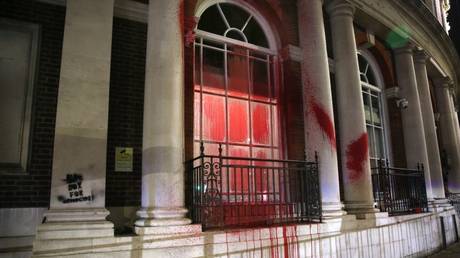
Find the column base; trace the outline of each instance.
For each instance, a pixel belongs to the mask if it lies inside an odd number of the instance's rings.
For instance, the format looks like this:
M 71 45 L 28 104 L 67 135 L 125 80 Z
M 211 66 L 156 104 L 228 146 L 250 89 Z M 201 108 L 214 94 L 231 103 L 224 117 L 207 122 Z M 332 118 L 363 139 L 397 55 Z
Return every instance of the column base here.
M 114 227 L 113 223 L 106 220 L 105 218 L 109 215 L 109 211 L 104 208 L 91 208 L 87 209 L 51 209 L 44 213 L 45 222 L 37 227 L 36 240 L 48 240 L 86 238 L 113 237 L 114 235 Z
M 197 224 L 191 225 L 192 221 L 188 218 L 186 218 L 187 209 L 180 207 L 176 208 L 141 208 L 137 213 L 139 219 L 135 223 L 135 233 L 139 235 L 154 235 L 181 234 L 198 233 L 202 231 L 201 225 Z
M 452 206 L 447 198 L 438 198 L 440 199 L 436 199 L 428 200 L 428 210 L 431 212 L 441 212 L 452 207 Z
M 339 202 L 322 202 L 322 211 L 323 221 L 325 222 L 336 219 L 340 218 L 347 215 L 347 212 L 342 208 L 344 207 L 343 203 Z
M 381 212 L 380 211 L 380 210 L 376 208 L 374 203 L 365 202 L 361 202 L 355 201 L 357 202 L 345 202 L 345 210 L 350 214 L 356 215 L 357 220 L 358 219 L 367 219 L 372 217 L 373 216 L 381 216 L 379 215 L 373 215 Z

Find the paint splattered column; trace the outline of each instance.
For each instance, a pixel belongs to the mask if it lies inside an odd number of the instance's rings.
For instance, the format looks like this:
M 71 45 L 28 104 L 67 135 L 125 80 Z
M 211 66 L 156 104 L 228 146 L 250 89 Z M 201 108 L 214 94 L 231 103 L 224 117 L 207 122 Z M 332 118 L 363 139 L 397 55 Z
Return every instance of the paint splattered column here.
M 154 234 L 160 232 L 166 233 L 163 227 L 191 224 L 190 220 L 185 217 L 187 212 L 184 205 L 184 92 L 183 31 L 183 0 L 156 0 L 149 3 L 145 90 L 144 105 L 143 147 L 142 164 L 142 195 L 141 208 L 137 213 L 139 218 L 135 223 L 135 231 L 139 234 Z M 169 230 L 179 232 L 180 228 L 170 228 Z
M 342 0 L 331 0 L 327 6 L 327 10 L 330 16 L 335 67 L 335 72 L 337 99 L 337 107 L 339 118 L 339 129 L 341 165 L 343 176 L 343 182 L 345 202 L 345 208 L 349 213 L 360 214 L 373 213 L 377 211 L 374 207 L 368 149 L 368 139 L 365 124 L 364 107 L 361 90 L 353 21 L 354 8 L 348 1 Z
M 443 182 L 442 169 L 439 150 L 434 116 L 431 98 L 428 78 L 426 66 L 426 61 L 428 57 L 425 52 L 420 50 L 415 52 L 414 57 L 414 64 L 418 89 L 420 99 L 421 107 L 427 150 L 428 157 L 433 198 L 438 199 L 445 199 L 444 185 Z
M 452 99 L 451 86 L 452 82 L 448 77 L 436 80 L 435 79 L 436 91 L 436 98 L 438 110 L 440 117 L 440 123 L 442 147 L 447 156 L 448 170 L 448 191 L 452 193 L 460 193 L 460 145 L 458 133 L 458 125 L 455 118 L 456 114 Z
M 319 169 L 320 177 L 323 214 L 325 218 L 339 216 L 344 214 L 340 200 L 340 195 L 335 132 L 331 89 L 324 23 L 322 7 L 323 0 L 298 0 L 300 45 L 302 49 L 302 72 L 304 109 L 305 119 L 305 128 L 307 156 L 307 160 L 313 160 L 317 151 L 319 158 Z
M 406 164 L 408 168 L 416 168 L 418 163 L 422 163 L 424 165 L 426 189 L 428 200 L 433 200 L 432 190 L 430 176 L 430 167 L 427 150 L 422 113 L 422 108 L 420 104 L 420 100 L 417 85 L 413 54 L 413 46 L 409 43 L 408 45 L 394 50 L 397 80 L 400 90 L 400 97 L 407 99 L 408 103 L 407 108 L 401 110 L 402 116 L 403 129 L 406 160 Z M 428 105 L 426 102 L 424 105 Z
M 112 32 L 114 0 L 81 0 L 67 2 L 65 22 L 64 38 L 57 109 L 51 189 L 50 210 L 45 214 L 47 222 L 39 228 L 37 238 L 41 239 L 54 238 L 71 238 L 108 236 L 113 235 L 113 224 L 104 219 L 109 213 L 105 208 L 106 160 L 110 69 Z

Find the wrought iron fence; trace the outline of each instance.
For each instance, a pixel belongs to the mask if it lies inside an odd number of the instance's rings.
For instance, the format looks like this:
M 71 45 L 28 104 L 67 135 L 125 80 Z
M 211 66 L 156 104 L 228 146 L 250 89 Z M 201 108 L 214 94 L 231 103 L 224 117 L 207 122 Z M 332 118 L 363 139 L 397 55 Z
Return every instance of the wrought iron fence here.
M 321 204 L 317 156 L 314 162 L 291 160 L 280 160 L 233 157 L 223 156 L 221 146 L 219 146 L 219 156 L 205 155 L 203 145 L 201 145 L 201 155 L 186 163 L 187 187 L 187 203 L 192 220 L 197 223 L 201 223 L 204 229 L 218 228 L 265 226 L 282 223 L 321 222 Z
M 377 204 L 377 208 L 392 215 L 427 212 L 427 198 L 425 185 L 423 164 L 418 164 L 416 169 L 397 168 L 389 166 L 388 161 L 380 160 L 378 163 L 378 167 L 372 169 L 372 178 L 374 199 Z
M 460 194 L 458 193 L 448 193 L 447 196 L 450 203 L 455 209 L 457 215 L 460 216 Z

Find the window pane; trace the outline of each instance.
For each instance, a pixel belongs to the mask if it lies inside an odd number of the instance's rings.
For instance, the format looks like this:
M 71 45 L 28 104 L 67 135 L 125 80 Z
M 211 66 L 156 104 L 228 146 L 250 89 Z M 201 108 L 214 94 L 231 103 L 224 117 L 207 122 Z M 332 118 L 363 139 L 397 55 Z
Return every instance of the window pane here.
M 364 108 L 366 123 L 371 123 L 371 119 L 370 108 L 371 110 L 369 99 L 369 95 L 367 93 L 363 93 L 363 98 Z
M 267 101 L 269 100 L 270 96 L 270 91 L 269 87 L 268 78 L 267 64 L 268 63 L 257 60 L 251 60 L 250 62 L 252 86 L 252 97 L 256 99 Z
M 366 75 L 368 79 L 368 83 L 372 84 L 373 85 L 377 85 L 377 84 L 374 72 L 372 70 L 370 66 Z
M 375 129 L 376 145 L 375 147 L 376 151 L 376 157 L 380 158 L 384 158 L 384 140 L 383 133 L 381 129 Z
M 240 100 L 232 99 L 228 99 L 228 106 L 229 128 L 229 141 L 235 143 L 240 143 L 249 144 L 248 122 L 249 124 L 248 115 L 248 102 Z
M 365 72 L 366 67 L 367 65 L 367 61 L 360 55 L 358 55 L 358 60 L 359 68 L 360 72 L 364 74 Z
M 262 29 L 255 19 L 251 19 L 244 31 L 249 43 L 267 48 L 269 47 L 268 45 L 268 41 Z
M 252 122 L 253 138 L 254 144 L 258 144 L 269 145 L 270 143 L 270 119 L 270 107 L 268 104 L 254 103 L 252 105 Z
M 231 4 L 223 3 L 219 3 L 220 6 L 230 26 L 231 27 L 236 28 L 241 30 L 249 17 L 249 14 L 244 10 L 237 6 Z
M 225 139 L 225 98 L 220 96 L 216 96 L 207 94 L 203 94 L 203 140 L 224 141 Z
M 369 126 L 367 126 L 368 139 L 369 155 L 371 157 L 375 157 L 375 152 L 374 133 L 373 128 Z
M 200 107 L 201 109 L 200 94 L 199 92 L 195 92 L 194 97 L 194 139 L 196 140 L 200 140 L 201 138 L 201 127 L 200 123 L 201 113 Z
M 275 147 L 279 146 L 280 138 L 281 140 L 280 134 L 279 127 L 278 129 L 279 124 L 278 115 L 278 111 L 277 106 L 272 105 L 271 108 L 271 116 L 273 120 L 272 122 L 273 128 L 272 142 Z
M 236 47 L 232 49 L 234 52 L 228 54 L 227 66 L 228 72 L 228 94 L 232 96 L 244 97 L 248 97 L 248 81 L 249 77 L 248 76 L 248 64 L 246 55 L 247 51 L 245 49 Z
M 381 126 L 382 124 L 381 118 L 380 115 L 380 103 L 378 97 L 372 97 L 372 114 L 373 124 L 376 125 Z
M 225 32 L 227 28 L 218 10 L 216 5 L 214 5 L 205 10 L 205 12 L 201 15 L 198 26 L 198 29 L 209 32 L 219 35 L 223 35 Z
M 203 91 L 223 94 L 225 89 L 225 81 L 224 58 L 224 53 L 222 52 L 207 48 L 203 48 Z

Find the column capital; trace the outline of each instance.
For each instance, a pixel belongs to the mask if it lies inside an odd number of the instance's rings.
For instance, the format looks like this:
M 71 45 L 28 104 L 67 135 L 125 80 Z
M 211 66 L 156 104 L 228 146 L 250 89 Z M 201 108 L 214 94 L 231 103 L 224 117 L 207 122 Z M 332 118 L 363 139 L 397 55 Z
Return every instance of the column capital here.
M 414 61 L 418 63 L 426 64 L 426 62 L 430 57 L 426 51 L 422 49 L 417 49 L 413 51 L 414 55 Z
M 347 0 L 327 0 L 326 3 L 326 10 L 331 17 L 331 18 L 339 16 L 349 16 L 353 17 L 355 11 L 355 7 Z
M 297 6 L 299 6 L 303 5 L 308 6 L 308 2 L 311 1 L 317 1 L 321 3 L 323 5 L 325 1 L 326 0 L 297 0 Z
M 401 47 L 395 48 L 393 50 L 396 55 L 403 54 L 414 54 L 414 47 L 415 47 L 413 43 L 409 42 L 406 45 Z

